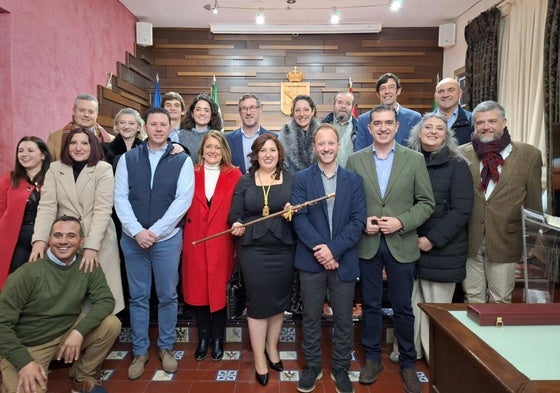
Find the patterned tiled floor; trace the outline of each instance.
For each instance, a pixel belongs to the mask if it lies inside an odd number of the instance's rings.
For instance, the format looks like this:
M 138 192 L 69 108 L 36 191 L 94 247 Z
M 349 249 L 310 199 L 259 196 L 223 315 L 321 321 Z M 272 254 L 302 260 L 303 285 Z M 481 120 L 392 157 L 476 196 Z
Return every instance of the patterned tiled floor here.
M 127 376 L 127 369 L 132 359 L 130 343 L 130 333 L 124 330 L 120 342 L 115 344 L 104 363 L 103 384 L 110 393 L 192 393 L 253 392 L 257 393 L 272 392 L 296 392 L 296 385 L 304 365 L 304 361 L 300 351 L 300 328 L 289 327 L 283 329 L 279 348 L 285 371 L 281 373 L 270 370 L 270 381 L 266 387 L 262 387 L 255 381 L 252 354 L 245 327 L 228 328 L 225 358 L 219 362 L 212 362 L 210 357 L 200 362 L 195 361 L 193 355 L 196 345 L 196 328 L 182 328 L 182 337 L 187 338 L 176 344 L 175 353 L 179 363 L 179 370 L 174 374 L 168 374 L 161 370 L 161 364 L 157 357 L 157 348 L 153 343 L 149 352 L 150 358 L 143 376 L 138 381 L 128 381 Z M 402 381 L 398 365 L 390 363 L 388 356 L 391 346 L 387 345 L 383 354 L 383 362 L 385 369 L 373 385 L 366 386 L 358 383 L 359 369 L 364 360 L 359 341 L 359 324 L 355 330 L 355 348 L 354 359 L 351 364 L 350 377 L 357 393 L 373 392 L 378 393 L 403 392 Z M 315 392 L 322 393 L 335 393 L 335 386 L 330 377 L 331 329 L 326 326 L 323 330 L 323 376 L 318 383 Z M 68 369 L 63 366 L 50 371 L 48 393 L 70 393 L 70 381 L 68 377 Z M 425 381 L 423 392 L 428 392 L 428 370 L 425 361 L 419 361 L 417 365 L 420 379 Z M 151 335 L 157 332 L 152 328 Z

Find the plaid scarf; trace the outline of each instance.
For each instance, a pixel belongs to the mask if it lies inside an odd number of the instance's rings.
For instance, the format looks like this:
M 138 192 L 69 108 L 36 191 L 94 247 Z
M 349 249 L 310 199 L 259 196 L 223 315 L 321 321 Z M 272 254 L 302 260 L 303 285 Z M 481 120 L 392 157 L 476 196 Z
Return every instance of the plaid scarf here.
M 502 135 L 499 139 L 484 143 L 473 134 L 472 145 L 483 166 L 481 173 L 481 181 L 478 186 L 481 191 L 485 192 L 490 181 L 491 180 L 498 183 L 500 174 L 498 168 L 499 166 L 504 164 L 504 160 L 500 153 L 511 142 L 511 138 L 507 128 L 505 127 Z

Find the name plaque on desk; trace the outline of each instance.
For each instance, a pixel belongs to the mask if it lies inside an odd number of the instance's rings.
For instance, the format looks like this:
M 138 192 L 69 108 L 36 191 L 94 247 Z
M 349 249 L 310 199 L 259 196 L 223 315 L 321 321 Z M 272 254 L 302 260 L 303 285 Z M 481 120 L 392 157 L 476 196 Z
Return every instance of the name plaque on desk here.
M 535 304 L 523 303 L 506 304 L 488 303 L 486 304 L 469 304 L 467 308 L 467 316 L 477 323 L 482 326 L 490 326 L 494 325 L 499 326 L 530 325 L 560 325 L 560 303 Z

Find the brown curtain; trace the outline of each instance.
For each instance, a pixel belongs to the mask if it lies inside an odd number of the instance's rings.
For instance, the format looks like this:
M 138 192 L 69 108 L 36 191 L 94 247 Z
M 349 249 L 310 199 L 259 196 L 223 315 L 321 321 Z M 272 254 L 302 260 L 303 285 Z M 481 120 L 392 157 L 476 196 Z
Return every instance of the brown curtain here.
M 466 101 L 468 109 L 472 109 L 479 103 L 486 100 L 497 100 L 498 96 L 498 63 L 499 57 L 498 53 L 499 35 L 498 37 L 501 13 L 498 8 L 494 7 L 484 12 L 470 22 L 465 28 L 465 39 L 468 46 L 467 49 L 465 69 L 466 73 Z
M 558 146 L 558 141 L 554 141 L 553 137 L 558 139 L 558 135 L 552 135 L 552 124 L 560 124 L 560 72 L 559 57 L 560 35 L 560 0 L 548 0 L 548 5 L 545 30 L 544 51 L 544 107 L 546 140 L 548 141 L 546 154 L 548 163 L 550 164 L 553 158 L 560 158 L 560 151 L 551 151 L 553 146 Z M 553 166 L 549 165 L 547 175 L 548 191 L 548 201 L 549 207 L 555 193 L 552 176 L 552 170 Z M 558 206 L 558 201 L 554 197 L 554 214 L 558 215 L 560 211 L 560 206 Z

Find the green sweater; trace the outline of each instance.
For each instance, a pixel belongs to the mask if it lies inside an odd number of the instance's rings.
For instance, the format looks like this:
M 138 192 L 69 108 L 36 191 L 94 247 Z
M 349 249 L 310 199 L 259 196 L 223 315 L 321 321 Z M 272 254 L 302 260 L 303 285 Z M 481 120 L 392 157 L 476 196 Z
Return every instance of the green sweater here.
M 81 312 L 82 306 L 86 299 L 90 300 L 92 306 L 86 316 L 74 327 L 84 336 L 99 325 L 113 311 L 114 301 L 101 267 L 88 274 L 78 269 L 81 256 L 71 266 L 59 266 L 46 257 L 33 263 L 26 263 L 9 276 L 0 295 L 0 357 L 5 358 L 19 370 L 33 360 L 26 348 L 46 343 L 66 333 L 76 321 Z

